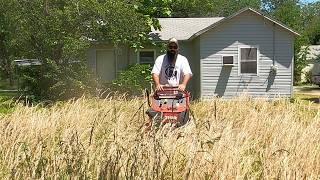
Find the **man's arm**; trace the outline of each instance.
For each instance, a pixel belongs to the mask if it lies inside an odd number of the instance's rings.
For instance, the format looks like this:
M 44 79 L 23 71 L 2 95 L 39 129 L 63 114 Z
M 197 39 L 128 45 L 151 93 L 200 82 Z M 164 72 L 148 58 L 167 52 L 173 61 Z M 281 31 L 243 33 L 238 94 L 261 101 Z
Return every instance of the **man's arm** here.
M 158 74 L 153 73 L 152 75 L 154 83 L 155 83 L 156 89 L 156 90 L 161 91 L 163 90 L 163 85 L 160 84 L 160 79 Z
M 188 83 L 192 76 L 191 74 L 187 74 L 183 76 L 183 81 L 182 82 L 178 87 L 179 90 L 184 91 L 185 90 Z
M 153 82 L 154 82 L 156 90 L 163 90 L 163 86 L 160 83 L 160 77 L 159 73 L 160 75 L 163 59 L 165 57 L 161 56 L 158 56 L 156 60 L 151 73 L 152 73 Z
M 192 73 L 188 60 L 185 58 L 183 62 L 183 64 L 182 73 L 184 74 L 182 83 L 178 86 L 179 90 L 183 91 L 185 90 L 188 83 L 192 76 Z

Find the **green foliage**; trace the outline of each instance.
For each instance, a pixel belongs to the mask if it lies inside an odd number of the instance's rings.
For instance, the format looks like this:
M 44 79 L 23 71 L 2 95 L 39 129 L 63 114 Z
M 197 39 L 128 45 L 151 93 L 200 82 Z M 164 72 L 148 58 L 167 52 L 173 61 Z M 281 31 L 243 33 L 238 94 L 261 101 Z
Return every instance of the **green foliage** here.
M 0 90 L 16 90 L 17 88 L 17 86 L 16 85 L 12 86 L 8 80 L 9 79 L 0 79 Z
M 118 0 L 96 1 L 93 2 L 88 0 L 83 7 L 85 9 L 92 9 L 88 12 L 87 16 L 93 16 L 93 18 L 90 22 L 90 27 L 87 32 L 89 35 L 92 31 L 92 38 L 101 41 L 110 41 L 117 45 L 118 44 L 128 44 L 132 47 L 136 48 L 140 48 L 144 42 L 148 42 L 149 40 L 148 34 L 154 21 L 150 23 L 150 19 L 146 16 L 138 11 L 137 10 L 135 4 L 128 3 L 124 1 Z
M 222 16 L 226 17 L 231 15 L 244 8 L 251 7 L 251 8 L 260 9 L 261 5 L 261 4 L 260 0 L 243 0 L 239 1 L 229 0 L 225 1 L 215 0 L 214 3 L 215 7 L 214 5 L 213 13 L 214 12 L 216 13 L 212 15 L 218 16 Z
M 133 5 L 124 1 L 116 0 L 100 1 L 102 0 L 72 0 L 68 1 L 54 0 L 37 0 L 33 1 L 17 0 L 0 0 L 2 10 L 7 10 L 0 12 L 0 22 L 9 22 L 2 25 L 0 32 L 0 55 L 5 54 L 6 64 L 11 66 L 12 59 L 41 59 L 42 65 L 38 67 L 25 67 L 18 70 L 22 88 L 27 96 L 35 100 L 42 100 L 46 99 L 53 100 L 67 99 L 73 97 L 78 97 L 85 93 L 93 92 L 96 86 L 96 83 L 86 68 L 85 60 L 87 48 L 90 46 L 91 41 L 110 42 L 116 45 L 121 44 L 126 44 L 136 48 L 142 47 L 142 44 L 149 41 L 148 34 L 151 28 L 147 18 L 136 10 Z M 8 70 L 3 68 L 2 72 L 8 72 Z M 7 46 L 12 42 L 15 42 L 11 46 Z M 1 50 L 7 53 L 1 53 Z M 80 63 L 73 63 L 76 61 Z
M 315 17 L 310 24 L 306 30 L 307 35 L 310 41 L 310 43 L 316 45 L 316 44 L 320 45 L 320 17 Z
M 171 6 L 172 10 L 172 17 L 218 17 L 216 16 L 222 17 L 226 17 L 236 12 L 241 9 L 246 7 L 250 7 L 258 9 L 260 8 L 261 4 L 260 0 L 244 0 L 240 1 L 228 0 L 220 1 L 222 0 L 204 0 L 200 1 L 196 0 L 175 0 L 177 1 L 173 1 Z
M 156 18 L 163 17 L 169 17 L 171 16 L 171 12 L 170 3 L 171 5 L 173 1 L 171 0 L 135 0 L 134 3 L 134 7 L 136 10 L 138 12 L 142 14 L 146 17 L 151 28 L 152 25 L 155 29 L 159 29 L 161 28 L 159 22 Z
M 320 54 L 314 58 L 314 60 L 316 63 L 320 63 Z
M 12 99 L 13 97 L 12 95 L 8 95 L 3 93 L 0 93 L 0 115 L 3 114 L 7 114 L 11 112 L 13 112 L 14 108 L 14 103 Z
M 87 69 L 86 65 L 81 63 L 82 62 L 67 63 L 63 65 L 58 65 L 53 61 L 48 61 L 47 63 L 40 66 L 34 66 L 16 67 L 21 84 L 20 87 L 22 92 L 29 98 L 33 101 L 48 100 L 60 100 L 69 99 L 75 97 L 80 97 L 84 94 L 94 94 L 97 84 L 95 80 L 92 76 Z
M 313 3 L 306 5 L 302 8 L 304 21 L 305 33 L 307 36 L 309 40 L 310 44 L 320 44 L 320 2 L 316 2 L 314 3 Z
M 301 16 L 301 9 L 300 5 L 295 1 L 297 0 L 287 0 L 287 1 L 277 6 L 277 10 L 276 8 L 274 12 L 273 10 L 273 16 L 278 20 L 283 23 L 284 23 L 289 27 L 297 31 L 301 31 L 302 29 L 303 20 Z
M 302 70 L 307 64 L 307 56 L 309 47 L 307 46 L 303 46 L 302 48 L 302 44 L 301 41 L 303 40 L 297 40 L 295 43 L 295 52 L 294 65 L 295 63 L 294 70 L 294 84 L 296 84 L 300 82 L 301 80 L 301 76 Z
M 271 13 L 276 11 L 282 7 L 287 5 L 288 4 L 298 4 L 299 2 L 299 0 L 262 0 L 263 10 L 267 12 Z
M 11 86 L 13 82 L 11 61 L 13 57 L 19 54 L 19 42 L 16 40 L 19 39 L 15 37 L 18 31 L 19 31 L 17 23 L 15 23 L 19 21 L 19 17 L 16 12 L 16 5 L 17 5 L 16 1 L 6 0 L 0 0 L 0 78 L 6 79 L 10 79 L 10 84 Z
M 178 0 L 173 2 L 171 7 L 172 9 L 172 16 L 175 17 L 193 17 L 210 16 L 213 11 L 213 2 L 210 0 L 197 1 L 193 0 Z
M 308 84 L 313 84 L 312 79 L 312 71 L 307 71 L 305 74 L 305 83 Z
M 90 95 L 95 94 L 96 87 L 98 86 L 97 82 L 94 77 L 89 71 L 85 63 L 80 62 L 68 63 L 63 66 L 56 65 L 53 61 L 50 65 L 51 69 L 52 68 L 51 72 L 44 75 L 45 78 L 45 82 L 54 82 L 48 86 L 50 87 L 47 93 L 52 92 L 50 99 L 68 99 L 74 97 L 80 97 L 84 94 Z
M 119 74 L 117 79 L 113 81 L 113 85 L 122 91 L 134 95 L 141 95 L 142 91 L 145 89 L 150 89 L 152 82 L 151 69 L 150 65 L 142 64 L 136 64 L 131 66 L 130 66 L 125 70 Z

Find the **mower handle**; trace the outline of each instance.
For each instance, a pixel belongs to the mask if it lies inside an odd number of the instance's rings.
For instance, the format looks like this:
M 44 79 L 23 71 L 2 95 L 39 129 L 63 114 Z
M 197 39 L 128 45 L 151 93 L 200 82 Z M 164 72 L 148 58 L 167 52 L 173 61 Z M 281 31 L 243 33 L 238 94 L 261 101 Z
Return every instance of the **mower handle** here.
M 156 90 L 155 93 L 164 92 L 178 91 L 180 93 L 185 93 L 188 91 L 184 90 L 186 91 L 183 91 L 179 89 L 178 90 L 178 86 L 163 86 L 163 90 Z
M 188 97 L 189 95 L 188 91 L 183 91 L 178 89 L 178 86 L 166 86 L 162 89 L 164 90 L 156 90 L 154 94 L 154 97 L 160 97 L 164 98 L 165 97 L 170 99 L 174 98 L 172 99 L 180 99 L 184 97 Z
M 170 89 L 174 90 L 178 90 L 178 86 L 174 86 L 164 85 L 163 88 L 168 90 L 172 90 Z

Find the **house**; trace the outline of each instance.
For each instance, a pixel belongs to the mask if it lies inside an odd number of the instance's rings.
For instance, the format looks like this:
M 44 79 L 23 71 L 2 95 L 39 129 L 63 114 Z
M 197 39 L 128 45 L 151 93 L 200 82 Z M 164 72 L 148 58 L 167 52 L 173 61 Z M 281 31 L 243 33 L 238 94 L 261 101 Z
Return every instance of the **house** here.
M 301 78 L 302 82 L 307 82 L 308 75 L 306 75 L 310 72 L 311 74 L 309 75 L 320 75 L 320 59 L 316 59 L 320 57 L 320 45 L 312 45 L 308 46 L 308 53 L 306 59 L 307 57 L 307 65 L 302 71 Z
M 156 41 L 165 41 L 172 37 L 178 38 L 182 56 L 183 55 L 187 57 L 191 66 L 194 75 L 189 85 L 189 89 L 195 97 L 206 98 L 210 98 L 214 96 L 219 96 L 227 98 L 233 97 L 245 93 L 254 97 L 289 97 L 293 95 L 294 39 L 299 34 L 280 23 L 251 8 L 246 8 L 226 18 L 221 17 L 207 18 L 160 18 L 159 20 L 162 27 L 161 31 L 153 31 L 150 35 Z M 96 73 L 106 81 L 114 79 L 118 71 L 120 71 L 130 64 L 137 63 L 152 63 L 155 59 L 157 55 L 161 54 L 159 49 L 150 46 L 137 52 L 127 47 L 121 47 L 115 48 L 109 45 L 103 44 L 93 46 L 88 52 L 89 65 Z

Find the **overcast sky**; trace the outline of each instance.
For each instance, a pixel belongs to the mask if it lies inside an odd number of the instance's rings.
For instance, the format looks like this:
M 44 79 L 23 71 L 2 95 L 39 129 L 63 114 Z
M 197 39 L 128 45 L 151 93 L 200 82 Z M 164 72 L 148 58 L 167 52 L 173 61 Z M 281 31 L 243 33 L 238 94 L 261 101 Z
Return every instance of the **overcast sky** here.
M 310 3 L 311 2 L 318 2 L 320 0 L 302 0 L 302 2 Z

